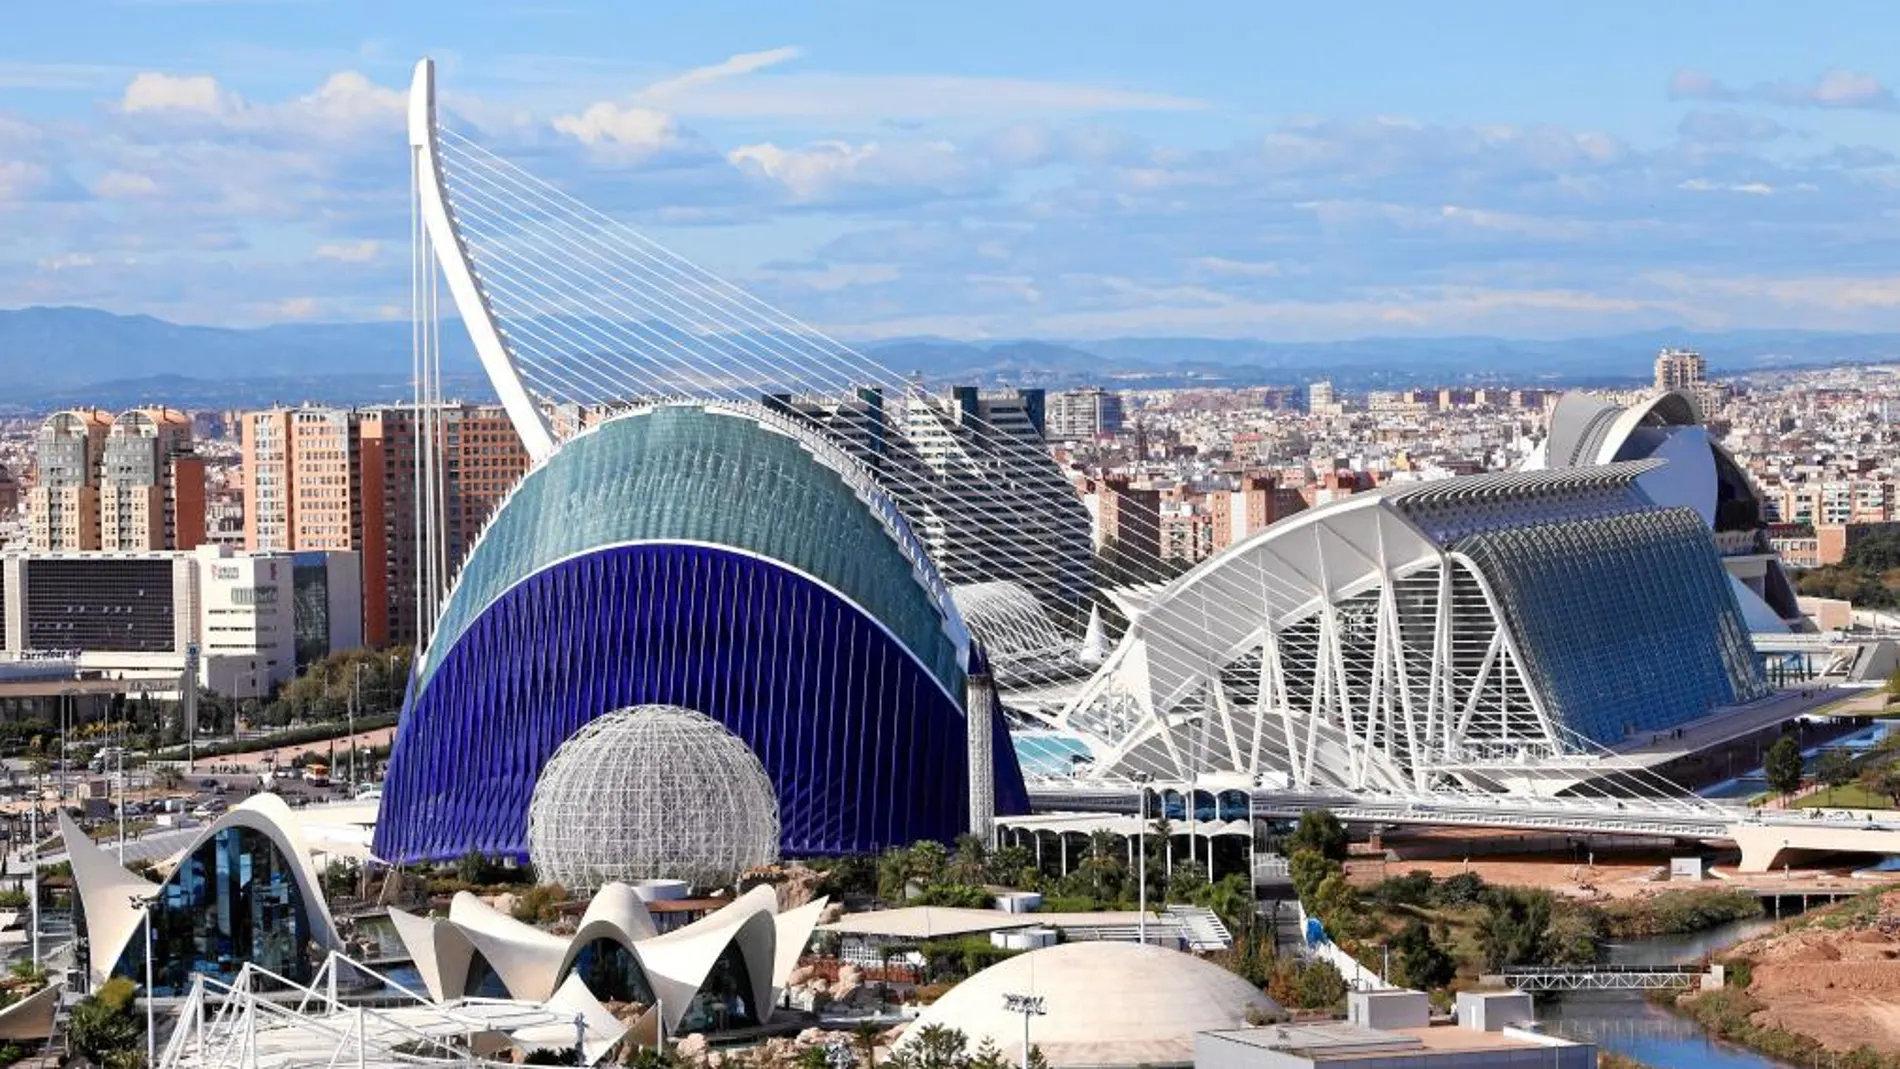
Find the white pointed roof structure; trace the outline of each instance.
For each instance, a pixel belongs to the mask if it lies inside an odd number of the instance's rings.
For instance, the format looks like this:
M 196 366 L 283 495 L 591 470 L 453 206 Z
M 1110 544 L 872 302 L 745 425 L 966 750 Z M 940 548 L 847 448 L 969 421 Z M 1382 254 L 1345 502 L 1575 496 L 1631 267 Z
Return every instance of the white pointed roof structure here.
M 89 967 L 94 984 L 105 982 L 140 925 L 141 915 L 133 900 L 158 896 L 176 875 L 176 870 L 158 885 L 129 872 L 61 812 L 59 820 L 62 837 L 68 851 L 89 936 Z M 247 828 L 265 837 L 289 862 L 290 873 L 307 908 L 311 939 L 321 946 L 334 949 L 341 945 L 308 850 L 289 806 L 275 794 L 259 793 L 232 808 L 197 834 L 177 856 L 188 858 L 216 835 L 230 828 Z
M 550 998 L 556 989 L 567 948 L 567 940 L 500 912 L 470 892 L 461 891 L 451 899 L 449 918 L 476 951 L 481 954 L 514 998 L 529 1001 L 542 1001 Z M 466 992 L 455 992 L 458 998 Z
M 93 985 L 104 983 L 141 922 L 141 913 L 133 902 L 150 898 L 158 892 L 159 885 L 130 873 L 80 829 L 63 809 L 57 813 L 58 826 L 70 860 L 89 939 L 88 967 Z
M 1079 660 L 1083 665 L 1091 667 L 1100 665 L 1107 657 L 1110 649 L 1100 611 L 1099 603 L 1091 606 L 1089 619 L 1079 653 Z
M 514 999 L 555 1004 L 580 980 L 575 971 L 576 960 L 588 946 L 604 938 L 628 948 L 655 993 L 668 1034 L 674 1031 L 727 948 L 737 947 L 752 988 L 746 994 L 761 1020 L 769 1018 L 827 903 L 824 897 L 780 914 L 775 890 L 760 885 L 698 921 L 661 934 L 633 886 L 614 882 L 596 893 L 572 937 L 561 937 L 506 916 L 467 891 L 453 898 L 447 919 L 423 918 L 398 910 L 389 911 L 398 935 L 408 950 L 432 998 L 445 1002 L 464 998 L 473 954 L 482 954 Z M 636 1035 L 651 1035 L 655 1022 L 643 1018 L 631 1025 Z
M 473 959 L 474 947 L 460 927 L 444 919 L 419 916 L 391 906 L 388 915 L 399 938 L 408 951 L 430 997 L 438 1001 L 445 1001 L 465 991 L 468 971 Z

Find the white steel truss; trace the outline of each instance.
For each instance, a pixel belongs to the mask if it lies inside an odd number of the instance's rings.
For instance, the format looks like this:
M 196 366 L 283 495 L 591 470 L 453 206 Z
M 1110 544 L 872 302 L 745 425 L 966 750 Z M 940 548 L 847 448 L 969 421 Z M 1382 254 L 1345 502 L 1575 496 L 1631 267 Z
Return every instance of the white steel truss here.
M 1431 790 L 1434 764 L 1491 752 L 1545 759 L 1565 753 L 1564 740 L 1518 666 L 1519 656 L 1482 576 L 1462 556 L 1446 552 L 1376 495 L 1299 515 L 1203 567 L 1148 601 L 1109 660 L 1056 721 L 1097 744 L 1096 773 L 1173 782 L 1230 777 L 1282 780 L 1293 788 Z

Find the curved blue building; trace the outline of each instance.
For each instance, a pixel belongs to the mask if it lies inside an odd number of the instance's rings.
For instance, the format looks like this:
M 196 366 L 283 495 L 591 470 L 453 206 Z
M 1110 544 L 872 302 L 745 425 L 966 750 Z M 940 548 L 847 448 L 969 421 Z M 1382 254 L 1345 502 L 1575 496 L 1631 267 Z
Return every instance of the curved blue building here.
M 473 852 L 526 858 L 528 805 L 538 774 L 561 742 L 594 718 L 631 705 L 664 704 L 695 709 L 720 722 L 757 753 L 778 791 L 783 855 L 810 856 L 870 852 L 928 837 L 947 841 L 966 829 L 969 808 L 964 697 L 972 646 L 946 589 L 921 545 L 868 471 L 795 418 L 745 404 L 667 404 L 622 414 L 568 440 L 518 485 L 469 555 L 411 681 L 384 788 L 374 852 L 391 861 L 445 860 Z M 1026 811 L 1026 794 L 1000 711 L 992 719 L 999 813 Z

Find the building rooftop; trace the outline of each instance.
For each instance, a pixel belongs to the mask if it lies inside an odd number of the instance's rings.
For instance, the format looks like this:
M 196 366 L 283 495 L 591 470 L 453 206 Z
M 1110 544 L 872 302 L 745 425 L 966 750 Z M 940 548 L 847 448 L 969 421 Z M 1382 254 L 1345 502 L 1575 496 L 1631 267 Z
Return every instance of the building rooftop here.
M 1513 1031 L 1485 1031 L 1448 1024 L 1409 1028 L 1373 1029 L 1343 1021 L 1322 1021 L 1209 1032 L 1219 1038 L 1260 1048 L 1298 1054 L 1317 1062 L 1340 1062 L 1387 1057 L 1406 1051 L 1462 1051 L 1528 1049 L 1570 1044 L 1554 1037 L 1545 1043 Z

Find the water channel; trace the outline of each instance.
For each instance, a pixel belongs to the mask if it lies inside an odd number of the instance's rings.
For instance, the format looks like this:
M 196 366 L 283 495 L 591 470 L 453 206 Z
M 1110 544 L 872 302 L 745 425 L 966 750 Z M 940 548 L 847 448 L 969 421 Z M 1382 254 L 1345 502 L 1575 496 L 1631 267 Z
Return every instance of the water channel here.
M 1595 1043 L 1600 1050 L 1618 1053 L 1659 1069 L 1790 1069 L 1796 1067 L 1737 1046 L 1711 1039 L 1696 1022 L 1651 1003 L 1639 992 L 1572 992 L 1540 1002 L 1537 1016 L 1548 1032 Z M 1606 961 L 1615 964 L 1655 964 L 1696 962 L 1706 955 L 1771 928 L 1776 922 L 1768 917 L 1729 923 L 1695 934 L 1658 937 L 1607 947 Z

